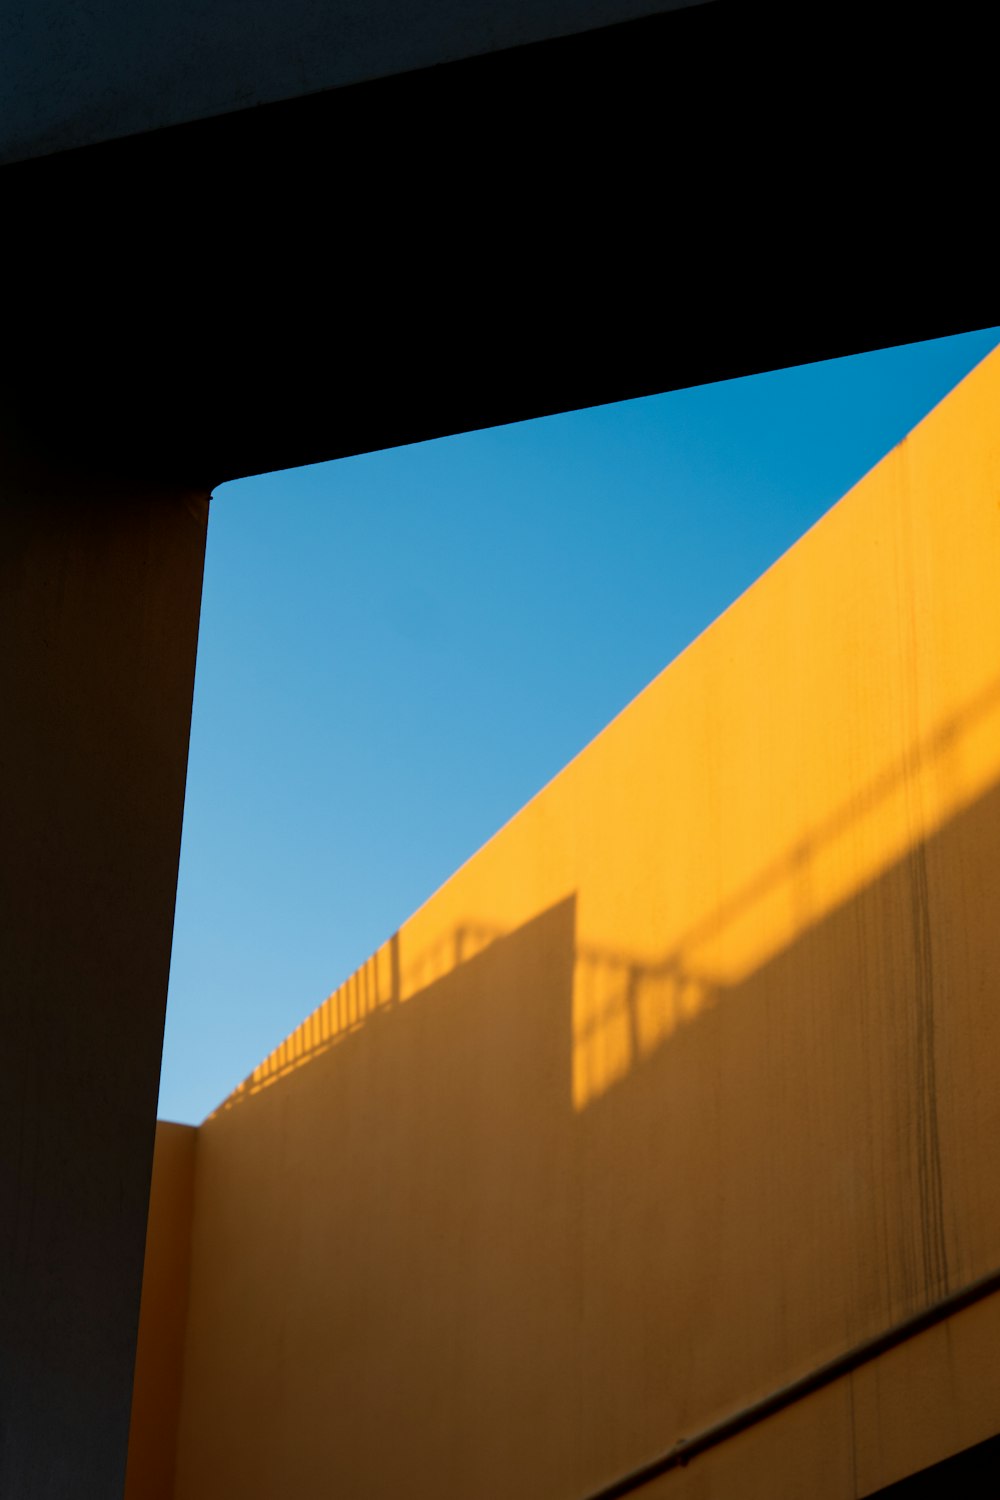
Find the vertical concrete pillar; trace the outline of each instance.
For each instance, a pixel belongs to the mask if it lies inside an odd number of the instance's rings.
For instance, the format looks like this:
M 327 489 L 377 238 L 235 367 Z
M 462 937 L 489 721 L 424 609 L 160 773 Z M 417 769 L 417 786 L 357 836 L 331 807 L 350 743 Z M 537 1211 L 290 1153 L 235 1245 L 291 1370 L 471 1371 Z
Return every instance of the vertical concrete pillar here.
M 149 1181 L 179 847 L 208 504 L 207 494 L 42 470 L 22 460 L 5 459 L 0 483 L 0 1055 L 0 1494 L 7 1500 L 112 1500 L 123 1490 Z

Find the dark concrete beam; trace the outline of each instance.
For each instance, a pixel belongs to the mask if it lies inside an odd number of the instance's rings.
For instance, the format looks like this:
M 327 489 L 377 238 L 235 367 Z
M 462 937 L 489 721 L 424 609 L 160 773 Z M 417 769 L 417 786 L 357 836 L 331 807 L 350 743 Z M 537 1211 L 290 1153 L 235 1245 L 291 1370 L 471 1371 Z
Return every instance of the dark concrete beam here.
M 11 1500 L 108 1500 L 122 1493 L 181 821 L 207 508 L 205 494 L 158 491 L 140 483 L 96 486 L 80 475 L 28 465 L 9 442 L 0 451 L 0 849 L 0 1031 L 5 1065 L 0 1120 L 0 1492 Z
M 978 13 L 945 11 L 886 38 L 854 4 L 821 10 L 715 0 L 713 4 L 8 168 L 2 173 L 8 223 L 17 224 L 7 351 L 25 422 L 52 431 L 51 410 L 73 448 L 200 483 L 988 324 L 1000 319 L 990 223 L 991 49 Z
M 0 16 L 0 54 L 4 59 L 6 86 L 0 104 L 0 162 L 20 160 L 206 118 L 550 39 L 701 3 L 706 0 L 475 0 L 287 0 L 109 0 L 82 7 L 63 0 L 34 0 L 31 5 L 7 7 Z

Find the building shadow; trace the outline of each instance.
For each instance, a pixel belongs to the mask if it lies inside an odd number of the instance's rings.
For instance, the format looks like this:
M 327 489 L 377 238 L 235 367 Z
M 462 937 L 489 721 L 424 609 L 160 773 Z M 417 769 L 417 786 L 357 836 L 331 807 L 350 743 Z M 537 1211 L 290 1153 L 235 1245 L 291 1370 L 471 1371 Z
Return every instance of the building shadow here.
M 349 996 L 313 1022 L 312 1041 L 200 1129 L 189 1332 L 177 1495 L 186 1500 L 214 1493 L 312 1495 L 321 1463 L 342 1494 L 572 1498 L 700 1427 L 992 1268 L 1000 1236 L 995 1164 L 1000 1146 L 1000 921 L 1000 789 L 993 787 L 796 935 L 734 982 L 681 968 L 676 954 L 648 960 L 581 941 L 573 895 L 506 935 L 470 920 L 441 939 L 443 974 L 409 995 L 390 958 Z M 579 1108 L 572 1097 L 586 987 L 615 995 L 633 1042 L 630 1065 Z M 642 1046 L 649 1014 L 663 1014 L 668 991 L 673 1021 Z M 697 984 L 699 1004 L 681 1003 Z

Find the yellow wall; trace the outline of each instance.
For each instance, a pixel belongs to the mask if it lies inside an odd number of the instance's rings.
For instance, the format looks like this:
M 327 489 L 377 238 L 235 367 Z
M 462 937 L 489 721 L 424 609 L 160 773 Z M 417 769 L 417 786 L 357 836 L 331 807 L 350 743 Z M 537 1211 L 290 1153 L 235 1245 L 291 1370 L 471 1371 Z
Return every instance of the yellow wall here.
M 441 1500 L 572 1500 L 1000 1263 L 1000 785 L 1000 359 L 994 355 L 669 668 L 270 1057 L 200 1129 L 177 1499 L 426 1496 Z M 885 1360 L 658 1483 L 665 1496 L 733 1496 L 733 1463 L 745 1463 L 738 1493 L 766 1493 L 783 1463 L 783 1494 L 861 1495 L 1000 1427 L 998 1362 L 979 1357 L 976 1415 L 956 1416 L 953 1323 Z M 962 1315 L 973 1342 L 998 1319 L 992 1303 Z M 939 1395 L 910 1420 L 905 1383 Z
M 997 1369 L 1000 1340 L 1000 1297 L 996 1296 L 957 1315 L 855 1372 L 852 1376 L 815 1393 L 637 1492 L 640 1500 L 832 1500 L 870 1496 L 895 1481 L 976 1444 L 1000 1431 L 1000 1380 Z M 936 1493 L 959 1500 L 990 1493 L 986 1486 L 972 1491 L 943 1487 Z M 928 1488 L 921 1500 L 936 1492 Z
M 195 1157 L 197 1131 L 192 1127 L 159 1120 L 156 1131 L 133 1392 L 125 1500 L 170 1500 L 174 1492 L 174 1477 L 188 1292 Z

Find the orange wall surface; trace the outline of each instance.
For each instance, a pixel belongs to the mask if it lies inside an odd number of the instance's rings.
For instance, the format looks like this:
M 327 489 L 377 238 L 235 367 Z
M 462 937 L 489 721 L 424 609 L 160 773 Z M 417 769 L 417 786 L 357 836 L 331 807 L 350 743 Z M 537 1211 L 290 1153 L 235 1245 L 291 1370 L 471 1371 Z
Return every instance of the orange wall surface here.
M 425 1497 L 444 1500 L 574 1500 L 1000 1264 L 1000 454 L 1000 359 L 993 355 L 643 693 L 200 1126 L 176 1500 Z M 862 1495 L 1000 1428 L 994 1303 L 983 1303 L 656 1484 L 664 1496 Z
M 187 1311 L 195 1158 L 197 1131 L 192 1127 L 158 1120 L 156 1130 L 130 1431 L 125 1500 L 172 1500 Z

